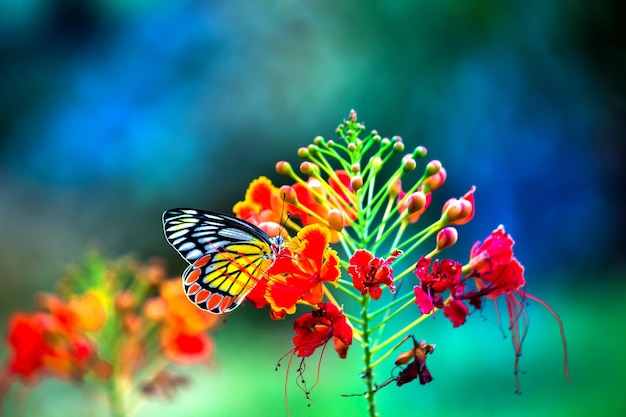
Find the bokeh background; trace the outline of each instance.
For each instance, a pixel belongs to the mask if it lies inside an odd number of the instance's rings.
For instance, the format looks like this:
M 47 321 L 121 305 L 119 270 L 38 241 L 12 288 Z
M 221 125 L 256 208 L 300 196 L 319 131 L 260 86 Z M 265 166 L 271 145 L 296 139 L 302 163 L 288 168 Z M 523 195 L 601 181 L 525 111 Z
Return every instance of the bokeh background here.
M 67 0 L 58 2 L 3 0 L 0 25 L 0 331 L 11 311 L 31 309 L 36 291 L 51 290 L 67 265 L 81 260 L 87 248 L 98 248 L 111 257 L 132 253 L 144 260 L 157 255 L 168 260 L 172 275 L 181 272 L 183 263 L 163 239 L 160 216 L 167 207 L 190 206 L 229 213 L 253 178 L 265 174 L 281 185 L 273 164 L 282 158 L 297 163 L 296 150 L 317 135 L 333 138 L 335 128 L 353 108 L 368 127 L 388 136 L 401 135 L 408 146 L 426 145 L 430 157 L 443 161 L 449 180 L 438 194 L 439 203 L 477 184 L 477 214 L 472 223 L 462 227 L 456 253 L 463 258 L 471 246 L 502 222 L 517 241 L 516 254 L 526 268 L 528 291 L 550 302 L 561 314 L 568 336 L 573 384 L 565 382 L 558 329 L 549 312 L 530 304 L 531 324 L 522 359 L 522 396 L 514 396 L 513 353 L 509 339 L 503 339 L 490 306 L 460 329 L 453 329 L 441 316 L 421 327 L 419 337 L 438 344 L 429 364 L 436 380 L 428 386 L 387 387 L 379 398 L 381 416 L 585 415 L 626 416 L 626 298 L 623 207 L 626 117 L 626 52 L 625 9 L 621 1 L 400 1 L 267 1 Z M 189 371 L 194 383 L 172 402 L 151 402 L 139 415 L 234 416 L 284 415 L 284 373 L 273 371 L 277 358 L 290 347 L 290 322 L 275 323 L 249 306 L 242 306 L 217 335 L 216 366 Z M 360 354 L 356 350 L 344 363 L 327 354 L 311 407 L 291 382 L 288 393 L 293 416 L 364 416 L 364 400 L 338 396 L 363 390 L 357 375 Z M 107 415 L 89 404 L 80 388 L 48 380 L 24 399 L 8 398 L 3 415 Z

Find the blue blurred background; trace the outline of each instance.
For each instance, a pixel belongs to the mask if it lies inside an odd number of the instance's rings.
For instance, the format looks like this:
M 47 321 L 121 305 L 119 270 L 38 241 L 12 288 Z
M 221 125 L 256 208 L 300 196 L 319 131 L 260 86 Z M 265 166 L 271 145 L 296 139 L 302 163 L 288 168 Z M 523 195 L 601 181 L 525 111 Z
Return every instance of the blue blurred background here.
M 570 346 L 573 385 L 567 385 L 562 374 L 558 329 L 547 312 L 531 304 L 531 325 L 522 360 L 524 395 L 514 396 L 511 341 L 502 339 L 491 309 L 454 332 L 441 317 L 426 325 L 419 336 L 439 345 L 430 365 L 436 381 L 427 386 L 389 387 L 381 399 L 381 416 L 404 415 L 626 415 L 625 378 L 626 285 L 623 205 L 626 116 L 626 54 L 625 7 L 621 1 L 402 1 L 338 2 L 326 1 L 222 2 L 147 0 L 66 0 L 61 2 L 4 0 L 0 20 L 0 309 L 3 325 L 12 310 L 32 308 L 34 292 L 52 289 L 66 264 L 81 260 L 86 248 L 98 247 L 111 256 L 133 253 L 145 259 L 156 255 L 168 259 L 172 275 L 182 270 L 182 262 L 163 239 L 159 216 L 167 208 L 185 205 L 228 213 L 254 177 L 267 174 L 279 185 L 283 179 L 274 174 L 274 162 L 283 159 L 296 163 L 295 151 L 319 134 L 331 139 L 335 128 L 353 107 L 367 127 L 387 136 L 400 135 L 408 146 L 426 145 L 430 157 L 443 161 L 449 180 L 437 196 L 439 204 L 477 184 L 477 213 L 473 222 L 460 229 L 459 257 L 502 222 L 517 241 L 516 255 L 525 266 L 529 292 L 548 300 L 562 315 Z M 217 336 L 219 368 L 194 370 L 194 386 L 171 404 L 150 404 L 141 415 L 283 415 L 283 374 L 273 372 L 277 352 L 289 349 L 290 323 L 275 323 L 244 305 Z M 359 354 L 356 349 L 345 368 L 328 354 L 310 408 L 292 384 L 289 392 L 293 415 L 363 416 L 363 400 L 338 396 L 363 389 L 357 376 L 337 369 L 358 370 Z M 31 395 L 25 415 L 97 415 L 76 389 L 50 380 Z

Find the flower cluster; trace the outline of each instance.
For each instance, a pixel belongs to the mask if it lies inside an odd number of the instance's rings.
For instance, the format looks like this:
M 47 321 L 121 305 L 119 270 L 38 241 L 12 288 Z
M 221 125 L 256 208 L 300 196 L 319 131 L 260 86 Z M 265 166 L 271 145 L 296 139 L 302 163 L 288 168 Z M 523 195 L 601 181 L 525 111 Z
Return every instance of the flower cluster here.
M 258 308 L 269 306 L 271 319 L 282 319 L 296 311 L 299 304 L 313 309 L 295 319 L 292 355 L 307 357 L 332 340 L 339 357 L 345 358 L 354 339 L 364 352 L 363 374 L 370 416 L 376 415 L 374 397 L 377 390 L 388 383 L 376 384 L 373 371 L 407 340 L 413 340 L 413 347 L 395 360 L 396 372 L 389 380 L 402 385 L 417 379 L 423 385 L 433 379 L 426 365 L 426 356 L 434 352 L 434 345 L 417 341 L 410 332 L 421 322 L 441 309 L 453 327 L 463 326 L 472 311 L 483 308 L 484 300 L 505 300 L 512 338 L 516 353 L 515 366 L 516 384 L 519 392 L 518 361 L 528 322 L 524 306 L 524 299 L 536 300 L 549 309 L 558 321 L 565 346 L 562 324 L 557 314 L 546 303 L 524 291 L 523 268 L 512 253 L 513 240 L 500 225 L 482 243 L 478 242 L 470 250 L 467 263 L 440 257 L 440 253 L 458 242 L 457 227 L 467 223 L 475 216 L 475 187 L 471 186 L 463 196 L 449 199 L 443 204 L 438 218 L 420 229 L 412 228 L 432 205 L 432 194 L 445 183 L 448 174 L 438 160 L 427 161 L 420 175 L 411 179 L 419 160 L 426 157 L 427 150 L 420 145 L 407 153 L 401 137 L 384 138 L 375 131 L 367 133 L 353 110 L 336 131 L 338 141 L 316 137 L 311 145 L 298 149 L 298 155 L 302 160 L 298 174 L 289 162 L 281 161 L 276 164 L 276 172 L 290 179 L 287 185 L 276 186 L 265 176 L 252 181 L 243 200 L 233 207 L 237 216 L 260 227 L 271 236 L 292 234 L 285 249 L 247 298 Z M 395 333 L 385 334 L 386 323 L 399 318 L 402 311 L 411 311 L 415 319 Z M 420 249 L 425 245 L 432 245 L 430 250 Z M 351 279 L 342 278 L 343 270 Z
M 168 279 L 164 266 L 156 260 L 146 265 L 128 259 L 111 262 L 94 253 L 89 255 L 84 265 L 70 271 L 60 283 L 58 294 L 43 293 L 36 296 L 36 309 L 30 312 L 16 312 L 10 317 L 7 332 L 9 354 L 5 364 L 1 385 L 6 388 L 12 381 L 20 380 L 31 388 L 45 378 L 55 377 L 65 381 L 88 383 L 108 397 L 113 415 L 126 415 L 136 396 L 171 396 L 175 388 L 183 385 L 184 377 L 172 374 L 164 368 L 169 364 L 185 365 L 207 362 L 214 350 L 213 342 L 208 333 L 219 322 L 215 316 L 205 314 L 189 303 L 180 285 L 180 277 Z

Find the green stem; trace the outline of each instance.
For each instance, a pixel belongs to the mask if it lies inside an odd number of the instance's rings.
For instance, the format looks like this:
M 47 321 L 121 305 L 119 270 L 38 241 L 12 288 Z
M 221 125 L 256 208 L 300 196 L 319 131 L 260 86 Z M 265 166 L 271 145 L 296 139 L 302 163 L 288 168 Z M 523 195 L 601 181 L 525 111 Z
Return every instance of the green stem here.
M 374 400 L 375 389 L 373 369 L 371 365 L 372 359 L 371 345 L 370 341 L 371 331 L 369 328 L 369 320 L 368 307 L 370 298 L 367 295 L 363 298 L 361 312 L 361 319 L 363 328 L 362 337 L 362 344 L 364 351 L 364 365 L 365 365 L 363 373 L 366 385 L 366 390 L 365 397 L 368 403 L 368 413 L 369 417 L 377 417 L 375 399 Z

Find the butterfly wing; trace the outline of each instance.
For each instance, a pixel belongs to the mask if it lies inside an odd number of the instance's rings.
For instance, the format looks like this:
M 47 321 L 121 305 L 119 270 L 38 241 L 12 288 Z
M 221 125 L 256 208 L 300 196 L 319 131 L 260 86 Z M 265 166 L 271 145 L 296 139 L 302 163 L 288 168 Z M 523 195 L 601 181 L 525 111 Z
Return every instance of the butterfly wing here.
M 183 273 L 183 285 L 187 297 L 200 308 L 215 314 L 221 314 L 231 311 L 237 307 L 271 265 L 275 258 L 269 237 L 259 228 L 249 223 L 231 216 L 194 209 L 172 209 L 163 213 L 163 222 L 166 239 L 190 265 Z

